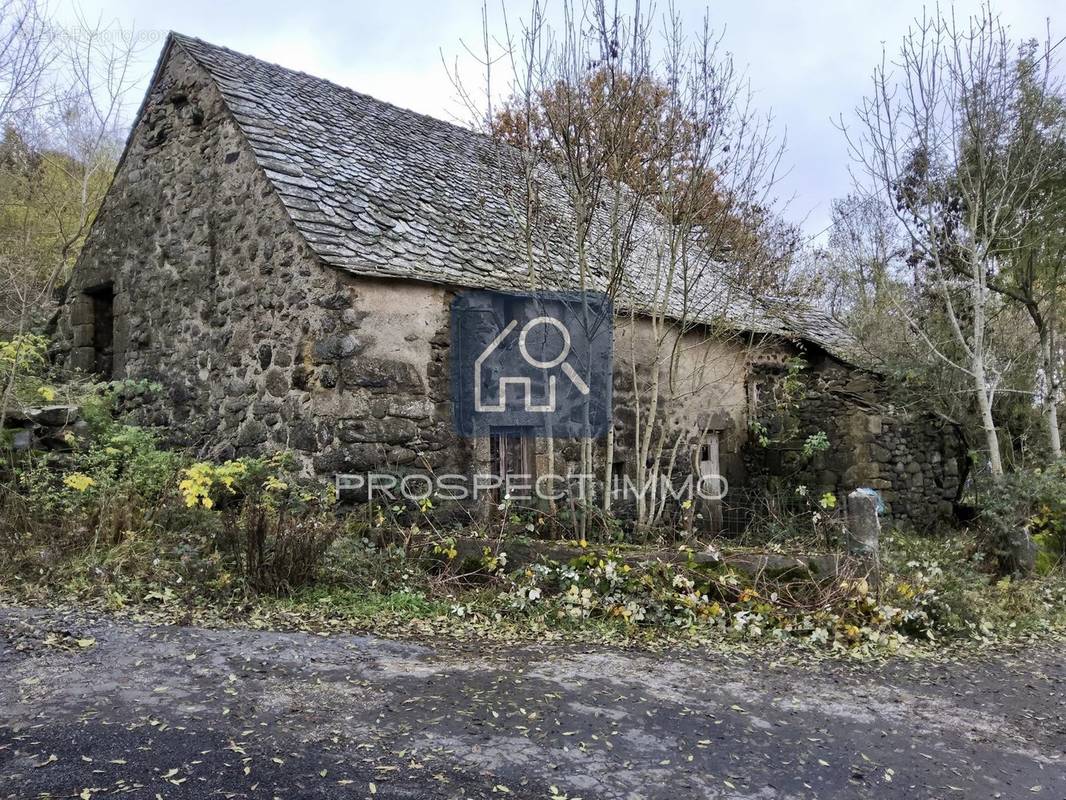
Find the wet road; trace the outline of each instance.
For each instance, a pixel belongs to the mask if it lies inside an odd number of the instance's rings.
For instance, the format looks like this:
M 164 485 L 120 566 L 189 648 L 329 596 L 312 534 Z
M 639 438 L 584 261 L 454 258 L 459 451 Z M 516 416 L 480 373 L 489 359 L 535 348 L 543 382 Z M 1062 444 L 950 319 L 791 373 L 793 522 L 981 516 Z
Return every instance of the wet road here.
M 672 798 L 1066 798 L 1066 647 L 1043 646 L 1028 652 L 956 665 L 898 661 L 890 666 L 840 664 L 774 665 L 753 657 L 693 651 L 659 654 L 556 645 L 501 648 L 398 643 L 374 637 L 150 626 L 46 611 L 0 608 L 0 798 L 66 797 L 197 798 Z

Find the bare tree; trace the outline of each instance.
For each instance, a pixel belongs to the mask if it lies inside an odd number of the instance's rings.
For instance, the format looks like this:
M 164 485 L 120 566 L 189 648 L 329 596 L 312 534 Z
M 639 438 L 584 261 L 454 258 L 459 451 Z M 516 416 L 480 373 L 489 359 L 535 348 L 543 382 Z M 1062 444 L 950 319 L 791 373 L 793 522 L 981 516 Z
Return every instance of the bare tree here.
M 829 262 L 827 266 L 827 300 L 833 316 L 853 318 L 860 324 L 879 306 L 882 291 L 900 279 L 907 248 L 900 235 L 899 227 L 891 208 L 877 198 L 850 195 L 832 202 L 832 217 L 826 257 Z
M 741 347 L 747 343 L 734 328 L 717 323 L 733 297 L 746 302 L 732 279 L 722 243 L 736 231 L 738 217 L 753 210 L 765 216 L 782 146 L 770 135 L 771 119 L 754 111 L 747 83 L 707 24 L 690 35 L 672 6 L 659 18 L 638 3 L 627 14 L 601 0 L 562 3 L 560 22 L 553 28 L 542 4 L 534 2 L 524 20 L 512 27 L 506 14 L 502 38 L 483 37 L 505 55 L 488 53 L 478 58 L 486 73 L 503 68 L 508 98 L 489 115 L 453 72 L 454 81 L 475 122 L 487 121 L 506 154 L 516 145 L 522 178 L 504 191 L 526 244 L 530 287 L 543 287 L 544 254 L 560 256 L 573 266 L 575 288 L 607 292 L 615 301 L 617 342 L 631 373 L 634 425 L 632 441 L 618 442 L 611 431 L 601 454 L 588 436 L 581 444 L 581 474 L 602 463 L 604 485 L 609 486 L 615 449 L 625 447 L 635 470 L 639 523 L 650 526 L 663 518 L 668 498 L 663 484 L 677 470 L 691 473 L 694 446 L 707 419 L 677 420 L 673 413 L 680 404 L 705 390 L 728 369 L 744 369 L 706 344 L 729 337 Z M 561 190 L 568 213 L 554 215 L 551 200 Z M 602 508 L 611 508 L 608 492 Z
M 1059 351 L 1058 334 L 1062 324 L 1062 303 L 1066 233 L 1062 222 L 1066 209 L 1066 100 L 1059 85 L 1049 84 L 1040 67 L 1038 43 L 1031 40 L 1023 45 L 1015 67 L 1017 75 L 1016 134 L 1025 142 L 1032 140 L 1039 145 L 1027 148 L 1045 164 L 1037 188 L 1013 212 L 1024 227 L 1017 241 L 1008 242 L 1004 249 L 1003 266 L 990 280 L 990 288 L 1022 307 L 1036 334 L 1038 347 L 1037 399 L 1045 418 L 1048 448 L 1052 460 L 1063 457 L 1057 407 L 1062 401 L 1062 356 Z
M 55 58 L 55 52 L 51 44 L 51 34 L 42 6 L 35 0 L 3 0 L 0 4 L 0 120 L 6 126 L 25 119 L 47 102 L 44 81 L 47 70 Z
M 44 53 L 34 61 L 47 67 L 38 75 L 36 88 L 23 90 L 22 96 L 35 98 L 31 109 L 24 98 L 13 104 L 11 114 L 3 120 L 8 131 L 5 148 L 16 155 L 2 164 L 3 224 L 0 233 L 0 295 L 4 300 L 4 327 L 16 337 L 40 326 L 52 307 L 53 292 L 69 273 L 110 182 L 127 123 L 125 102 L 138 77 L 131 71 L 138 49 L 138 33 L 101 20 L 90 21 L 78 12 L 73 27 L 61 28 L 34 16 L 42 33 L 33 40 Z M 1 409 L 7 407 L 18 377 L 14 369 L 5 377 Z
M 897 308 L 934 356 L 969 377 L 994 479 L 1004 474 L 993 404 L 1006 361 L 991 333 L 990 318 L 1000 301 L 989 286 L 1008 248 L 1019 241 L 1026 223 L 1013 211 L 1033 200 L 1049 158 L 1038 138 L 1017 129 L 1018 74 L 1014 68 L 1016 49 L 999 17 L 987 6 L 964 22 L 939 9 L 917 20 L 903 39 L 896 62 L 885 58 L 873 75 L 872 92 L 857 109 L 858 125 L 845 129 L 852 153 L 867 180 L 859 182 L 858 192 L 890 206 L 914 247 L 914 263 L 928 292 L 935 299 L 952 333 L 952 350 L 940 346 L 903 302 Z M 1047 85 L 1052 73 L 1051 47 L 1048 41 L 1034 60 L 1038 82 Z

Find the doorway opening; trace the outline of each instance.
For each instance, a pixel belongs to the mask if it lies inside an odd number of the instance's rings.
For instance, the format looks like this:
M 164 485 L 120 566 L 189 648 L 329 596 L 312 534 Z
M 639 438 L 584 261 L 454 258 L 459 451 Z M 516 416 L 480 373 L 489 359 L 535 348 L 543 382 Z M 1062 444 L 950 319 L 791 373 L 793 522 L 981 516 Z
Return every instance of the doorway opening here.
M 532 488 L 536 480 L 536 440 L 530 428 L 513 427 L 490 427 L 490 468 L 493 475 L 501 479 L 502 489 L 498 491 L 498 498 L 501 502 L 510 486 L 520 490 L 525 496 L 517 499 L 532 500 Z
M 93 365 L 94 372 L 108 380 L 114 378 L 114 291 L 111 283 L 84 292 L 92 302 L 93 329 L 92 333 Z

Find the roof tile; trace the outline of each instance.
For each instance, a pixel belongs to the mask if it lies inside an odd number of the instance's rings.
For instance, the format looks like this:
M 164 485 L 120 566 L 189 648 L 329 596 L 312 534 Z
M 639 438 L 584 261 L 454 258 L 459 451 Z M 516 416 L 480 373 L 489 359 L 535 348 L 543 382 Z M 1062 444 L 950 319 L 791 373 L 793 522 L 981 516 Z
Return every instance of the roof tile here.
M 170 37 L 212 76 L 267 176 L 282 198 L 295 225 L 322 261 L 349 272 L 378 277 L 411 277 L 452 286 L 527 289 L 529 268 L 510 202 L 520 202 L 525 190 L 519 153 L 493 139 L 464 128 L 388 104 L 349 89 L 180 34 Z M 779 298 L 757 298 L 735 285 L 721 266 L 705 255 L 697 257 L 692 292 L 674 288 L 668 300 L 668 314 L 699 322 L 808 340 L 845 361 L 860 362 L 858 345 L 842 325 L 822 311 Z M 572 235 L 567 235 L 572 209 L 560 177 L 545 166 L 535 174 L 540 208 L 533 268 L 555 288 L 574 288 L 579 284 Z M 663 279 L 656 279 L 656 251 L 664 225 L 649 211 L 637 226 L 633 263 L 648 266 L 630 269 L 621 283 L 616 303 L 641 310 L 661 294 Z M 587 287 L 606 290 L 609 228 L 601 218 L 592 229 Z

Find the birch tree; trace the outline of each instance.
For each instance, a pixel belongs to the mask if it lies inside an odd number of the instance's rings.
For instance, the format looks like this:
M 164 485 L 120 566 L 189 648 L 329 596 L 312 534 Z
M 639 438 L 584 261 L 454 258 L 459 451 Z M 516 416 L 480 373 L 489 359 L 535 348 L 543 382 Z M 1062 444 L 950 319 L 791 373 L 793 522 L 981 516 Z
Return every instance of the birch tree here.
M 1026 149 L 1044 164 L 1036 188 L 1014 212 L 1023 231 L 1016 242 L 1007 241 L 1003 249 L 1003 267 L 990 279 L 990 288 L 1022 307 L 1036 334 L 1039 366 L 1036 403 L 1041 408 L 1046 424 L 1048 452 L 1053 460 L 1063 457 L 1057 408 L 1062 401 L 1062 355 L 1058 338 L 1062 325 L 1064 282 L 1066 278 L 1066 141 L 1066 106 L 1060 85 L 1050 84 L 1040 68 L 1039 46 L 1035 41 L 1024 44 L 1015 68 L 1017 75 L 1016 128 L 1023 148 L 1031 140 L 1038 144 Z
M 928 295 L 935 300 L 952 334 L 952 349 L 942 348 L 903 303 L 897 308 L 934 356 L 969 378 L 993 478 L 1004 474 L 993 405 L 1007 359 L 994 338 L 989 320 L 1002 301 L 991 286 L 1008 248 L 1020 242 L 1026 223 L 1014 210 L 1034 201 L 1049 158 L 1039 139 L 1019 129 L 1016 110 L 1019 82 L 1015 67 L 1016 47 L 998 16 L 987 6 L 965 21 L 939 9 L 918 19 L 903 38 L 896 60 L 885 58 L 873 74 L 871 92 L 856 109 L 857 123 L 845 131 L 860 172 L 858 192 L 876 196 L 891 207 L 914 247 L 913 262 Z M 1048 41 L 1034 56 L 1034 81 L 1046 86 L 1052 73 L 1051 45 Z

